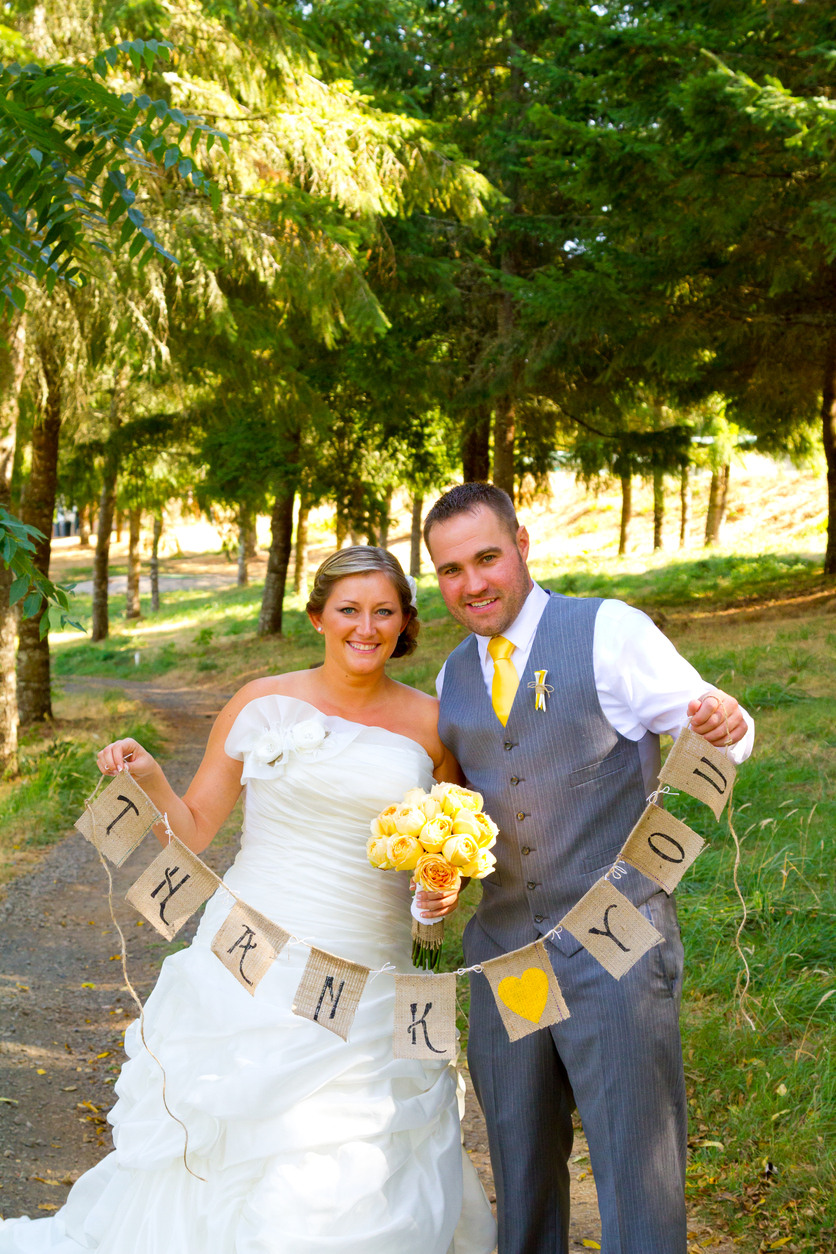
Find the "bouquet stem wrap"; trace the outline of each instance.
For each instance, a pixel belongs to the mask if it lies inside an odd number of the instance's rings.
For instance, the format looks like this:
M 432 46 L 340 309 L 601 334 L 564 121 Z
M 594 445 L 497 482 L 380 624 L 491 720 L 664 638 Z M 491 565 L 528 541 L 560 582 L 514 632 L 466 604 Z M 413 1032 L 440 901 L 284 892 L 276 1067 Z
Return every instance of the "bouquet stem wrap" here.
M 421 922 L 413 917 L 412 922 L 412 932 L 413 948 L 412 953 L 413 965 L 426 970 L 437 970 L 441 958 L 444 935 L 444 923 L 443 919 L 431 923 Z

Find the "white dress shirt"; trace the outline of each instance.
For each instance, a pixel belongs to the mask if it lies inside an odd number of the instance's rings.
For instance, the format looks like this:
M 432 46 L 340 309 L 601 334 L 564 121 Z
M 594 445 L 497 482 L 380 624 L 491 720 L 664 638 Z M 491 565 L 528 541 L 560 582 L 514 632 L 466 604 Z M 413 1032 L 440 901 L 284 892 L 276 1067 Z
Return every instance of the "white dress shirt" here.
M 615 730 L 631 741 L 640 741 L 647 731 L 676 737 L 688 722 L 687 707 L 691 700 L 719 690 L 704 681 L 694 667 L 682 657 L 667 638 L 645 613 L 618 600 L 603 600 L 596 616 L 593 639 L 593 669 L 597 693 L 602 711 Z M 510 658 L 520 678 L 525 670 L 539 623 L 550 595 L 535 582 L 516 621 L 501 634 L 516 646 Z M 740 709 L 747 724 L 747 734 L 724 752 L 738 765 L 751 755 L 754 741 L 754 722 L 745 710 Z M 486 688 L 490 696 L 495 663 L 488 653 L 489 636 L 475 636 Z M 436 679 L 437 694 L 441 696 L 446 662 Z

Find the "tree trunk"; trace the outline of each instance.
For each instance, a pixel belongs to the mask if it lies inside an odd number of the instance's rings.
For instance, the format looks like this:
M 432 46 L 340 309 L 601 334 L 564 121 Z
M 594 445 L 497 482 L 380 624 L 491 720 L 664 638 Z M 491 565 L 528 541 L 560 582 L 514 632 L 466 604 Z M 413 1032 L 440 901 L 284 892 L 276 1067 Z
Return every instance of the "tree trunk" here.
M 114 526 L 115 532 L 115 541 L 117 544 L 121 542 L 123 515 L 123 511 L 120 509 L 116 509 Z
M 654 469 L 653 481 L 654 523 L 654 539 L 653 543 L 654 551 L 662 550 L 663 546 L 663 530 L 665 506 L 664 487 L 664 475 L 661 469 Z
M 61 387 L 58 363 L 44 352 L 41 357 L 46 384 L 46 399 L 41 421 L 32 429 L 31 468 L 21 505 L 21 520 L 43 532 L 43 538 L 36 542 L 33 563 L 42 574 L 48 577 L 57 486 L 58 457 L 61 422 Z M 52 718 L 49 639 L 47 633 L 41 638 L 40 629 L 42 619 L 49 609 L 43 602 L 38 612 L 31 618 L 20 618 L 18 627 L 17 686 L 20 721 L 24 725 Z
M 14 460 L 20 392 L 24 375 L 26 328 L 24 317 L 18 313 L 10 322 L 4 322 L 0 339 L 0 506 L 8 510 L 11 502 L 11 485 Z M 16 617 L 9 605 L 9 590 L 15 576 L 0 563 L 0 773 L 7 771 L 14 774 L 17 770 L 18 724 L 15 659 L 16 633 Z
M 151 590 L 151 609 L 152 613 L 158 613 L 160 609 L 159 578 L 159 546 L 163 527 L 162 512 L 154 513 L 153 523 L 151 557 L 149 567 Z
M 142 508 L 132 508 L 129 512 L 129 544 L 125 620 L 135 620 L 141 618 L 140 589 L 140 576 L 141 568 L 140 545 Z
M 256 560 L 258 555 L 256 517 L 251 517 L 246 532 L 246 557 L 248 562 Z
M 510 394 L 497 399 L 494 421 L 494 449 L 493 484 L 506 492 L 513 502 L 515 489 L 515 402 Z
M 106 449 L 97 528 L 97 541 L 94 561 L 91 641 L 96 642 L 107 638 L 109 630 L 108 591 L 109 565 L 109 551 L 112 534 L 119 460 L 115 439 L 115 433 L 111 433 Z
M 719 543 L 725 516 L 729 475 L 729 466 L 725 466 L 712 472 L 705 532 L 705 545 L 710 546 Z
M 295 541 L 295 556 L 294 589 L 296 595 L 303 596 L 307 601 L 308 591 L 308 501 L 306 495 L 300 492 Z
M 824 573 L 828 575 L 836 575 L 836 337 L 829 341 L 826 349 L 822 387 L 822 426 L 823 442 L 826 461 L 826 473 L 828 504 L 828 517 L 826 550 L 824 562 Z
M 689 546 L 690 536 L 692 505 L 692 491 L 690 479 L 690 467 L 686 465 L 681 468 L 680 485 L 680 500 L 681 510 L 679 548 L 685 549 Z
M 388 549 L 389 539 L 389 531 L 391 523 L 391 514 L 393 491 L 390 485 L 386 490 L 384 498 L 384 514 L 381 523 L 379 539 L 379 546 L 384 549 Z
M 78 531 L 80 547 L 90 547 L 90 523 L 91 507 L 88 502 L 79 508 L 78 523 Z
M 271 518 L 271 538 L 262 604 L 256 633 L 260 636 L 277 635 L 281 634 L 283 602 L 290 558 L 293 527 L 293 510 L 295 491 L 291 486 L 276 497 Z
M 241 507 L 239 511 L 238 544 L 237 586 L 244 587 L 249 585 L 248 564 L 248 543 L 250 531 L 250 519 L 248 511 Z
M 461 442 L 462 473 L 464 482 L 485 482 L 490 480 L 490 418 L 484 407 L 470 415 Z
M 622 498 L 622 505 L 619 547 L 619 556 L 626 554 L 629 537 L 630 524 L 632 517 L 632 475 L 621 476 Z
M 347 525 L 343 513 L 337 508 L 335 521 L 336 545 L 337 550 L 341 550 L 344 546 L 347 533 Z
M 411 531 L 410 573 L 416 579 L 421 573 L 421 547 L 422 535 L 421 531 L 422 525 L 424 497 L 417 495 L 413 497 Z

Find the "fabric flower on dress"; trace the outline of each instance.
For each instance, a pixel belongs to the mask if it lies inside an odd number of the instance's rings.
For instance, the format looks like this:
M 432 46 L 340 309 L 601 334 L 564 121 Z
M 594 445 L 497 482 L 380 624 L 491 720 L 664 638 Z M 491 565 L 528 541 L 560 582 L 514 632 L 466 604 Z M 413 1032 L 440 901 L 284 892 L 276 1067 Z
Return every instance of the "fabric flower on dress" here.
M 294 725 L 290 730 L 289 734 L 293 747 L 299 752 L 309 752 L 318 748 L 329 734 L 323 726 L 315 719 L 308 719 Z
M 266 730 L 258 739 L 252 749 L 253 756 L 260 762 L 273 765 L 282 758 L 284 750 L 284 736 L 278 730 Z

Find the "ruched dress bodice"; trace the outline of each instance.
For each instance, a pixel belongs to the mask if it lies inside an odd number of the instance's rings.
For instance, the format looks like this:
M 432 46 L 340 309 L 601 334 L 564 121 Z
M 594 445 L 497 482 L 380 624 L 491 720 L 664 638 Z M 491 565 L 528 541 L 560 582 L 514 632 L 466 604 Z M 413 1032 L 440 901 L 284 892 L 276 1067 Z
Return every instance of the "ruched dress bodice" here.
M 74 1184 L 65 1207 L 50 1219 L 0 1221 L 0 1254 L 369 1254 L 491 1254 L 496 1236 L 488 1203 L 460 1141 L 456 1071 L 448 1064 L 392 1058 L 394 979 L 385 971 L 368 981 L 346 1042 L 290 1009 L 312 944 L 377 971 L 389 962 L 400 972 L 411 971 L 408 873 L 381 873 L 365 857 L 370 819 L 409 788 L 432 784 L 432 763 L 423 748 L 406 736 L 324 715 L 303 701 L 276 695 L 252 700 L 239 714 L 226 740 L 226 754 L 242 763 L 246 789 L 241 850 L 223 880 L 235 894 L 294 935 L 251 996 L 211 953 L 211 943 L 235 899 L 222 887 L 208 902 L 192 945 L 166 959 L 146 1007 L 144 1036 L 166 1071 L 166 1100 L 189 1131 L 189 1165 L 204 1183 L 184 1170 L 182 1128 L 164 1112 L 160 1069 L 142 1046 L 136 1023 L 126 1033 L 127 1060 L 116 1086 L 118 1101 L 110 1114 L 115 1150 Z

